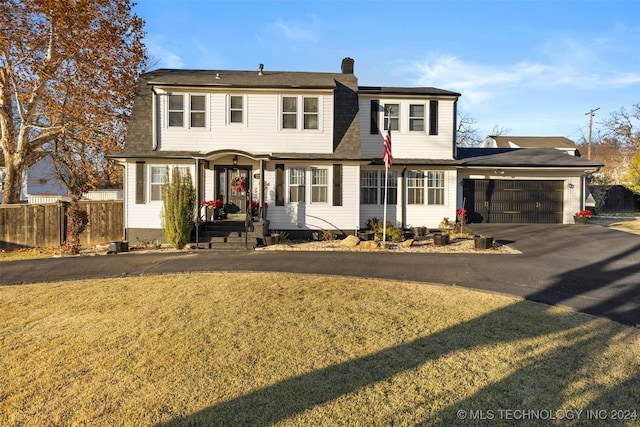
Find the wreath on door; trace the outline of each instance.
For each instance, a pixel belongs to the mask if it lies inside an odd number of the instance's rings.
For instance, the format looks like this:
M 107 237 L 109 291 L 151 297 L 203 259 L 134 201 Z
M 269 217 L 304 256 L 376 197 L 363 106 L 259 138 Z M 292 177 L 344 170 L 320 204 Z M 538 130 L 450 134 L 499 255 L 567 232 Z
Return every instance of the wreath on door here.
M 244 191 L 245 189 L 245 182 L 244 178 L 240 176 L 235 176 L 231 181 L 231 186 L 233 190 L 239 193 Z

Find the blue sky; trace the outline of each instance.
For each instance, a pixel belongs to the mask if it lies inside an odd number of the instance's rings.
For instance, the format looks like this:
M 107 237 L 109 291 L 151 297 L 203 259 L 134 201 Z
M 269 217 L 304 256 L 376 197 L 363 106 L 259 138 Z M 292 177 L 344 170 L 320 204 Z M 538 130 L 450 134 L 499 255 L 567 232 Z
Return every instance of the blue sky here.
M 489 134 L 495 125 L 508 129 L 510 135 L 562 135 L 579 142 L 588 132 L 588 110 L 599 108 L 594 118 L 594 129 L 612 112 L 640 103 L 640 0 L 589 0 L 489 1 L 299 0 L 278 1 L 252 0 L 138 0 L 133 11 L 146 21 L 146 44 L 150 54 L 157 62 L 156 67 L 197 69 L 256 70 L 261 62 L 266 70 L 339 72 L 342 58 L 349 56 L 355 60 L 355 73 L 361 85 L 404 86 L 430 86 L 462 93 L 458 108 L 475 119 L 482 136 Z

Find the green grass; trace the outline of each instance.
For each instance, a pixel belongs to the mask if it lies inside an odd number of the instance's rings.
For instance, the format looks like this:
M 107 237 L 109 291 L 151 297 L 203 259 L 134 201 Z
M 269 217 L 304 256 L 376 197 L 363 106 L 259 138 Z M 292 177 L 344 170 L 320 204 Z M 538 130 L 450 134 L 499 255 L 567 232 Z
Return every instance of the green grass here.
M 450 287 L 388 281 L 269 273 L 211 273 L 128 278 L 0 287 L 0 425 L 89 425 L 93 426 L 198 425 L 483 425 L 477 420 L 458 420 L 457 411 L 496 411 L 489 425 L 513 425 L 514 420 L 499 419 L 499 409 L 560 410 L 640 410 L 640 330 L 598 318 L 505 296 Z M 574 425 L 598 425 L 584 416 Z

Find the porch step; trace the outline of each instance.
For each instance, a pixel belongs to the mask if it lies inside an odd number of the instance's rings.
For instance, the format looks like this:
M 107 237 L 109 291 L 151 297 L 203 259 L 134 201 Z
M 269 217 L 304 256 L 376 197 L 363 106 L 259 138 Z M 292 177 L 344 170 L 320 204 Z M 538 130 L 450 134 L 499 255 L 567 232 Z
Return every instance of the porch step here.
M 251 250 L 260 245 L 265 243 L 264 237 L 265 227 L 269 226 L 261 221 L 255 222 L 252 227 L 245 231 L 245 225 L 244 221 L 217 221 L 201 223 L 198 232 L 198 242 L 196 243 L 195 236 L 195 232 L 192 236 L 192 246 L 201 249 L 210 249 L 224 251 L 238 251 Z

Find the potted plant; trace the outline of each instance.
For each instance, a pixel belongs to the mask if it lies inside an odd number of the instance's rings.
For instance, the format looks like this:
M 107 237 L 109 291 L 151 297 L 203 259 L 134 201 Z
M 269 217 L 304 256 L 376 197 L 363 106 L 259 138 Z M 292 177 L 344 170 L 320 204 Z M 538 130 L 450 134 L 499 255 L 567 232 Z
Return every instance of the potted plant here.
M 482 235 L 478 235 L 474 236 L 474 245 L 475 249 L 491 249 L 493 246 L 493 237 Z
M 448 245 L 450 242 L 450 235 L 447 233 L 435 233 L 433 236 L 434 244 L 437 246 L 441 246 Z
M 577 224 L 582 224 L 580 225 L 586 224 L 588 219 L 592 217 L 592 211 L 591 211 L 587 209 L 576 212 L 574 215 L 574 223 Z

